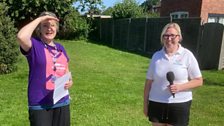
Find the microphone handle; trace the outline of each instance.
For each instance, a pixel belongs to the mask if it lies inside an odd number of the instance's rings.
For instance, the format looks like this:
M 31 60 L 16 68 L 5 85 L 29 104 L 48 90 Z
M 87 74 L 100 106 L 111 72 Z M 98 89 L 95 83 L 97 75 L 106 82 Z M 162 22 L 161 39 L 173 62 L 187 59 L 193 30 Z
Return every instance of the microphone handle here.
M 173 98 L 175 98 L 175 93 L 172 93 Z M 171 86 L 173 83 L 170 83 Z
M 172 93 L 173 98 L 175 98 L 175 93 Z

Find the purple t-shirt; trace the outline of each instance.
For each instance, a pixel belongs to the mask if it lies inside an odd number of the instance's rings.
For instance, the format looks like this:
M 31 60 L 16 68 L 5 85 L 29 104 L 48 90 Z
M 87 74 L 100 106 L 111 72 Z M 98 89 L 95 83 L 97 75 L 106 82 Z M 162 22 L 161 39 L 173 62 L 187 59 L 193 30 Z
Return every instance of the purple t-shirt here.
M 53 106 L 53 97 L 54 85 L 52 77 L 58 77 L 63 76 L 68 68 L 68 63 L 69 59 L 63 46 L 58 43 L 54 43 L 56 44 L 56 48 L 49 45 L 45 44 L 39 39 L 35 38 L 31 38 L 32 44 L 32 48 L 27 52 L 21 49 L 22 54 L 26 56 L 29 65 L 29 69 L 28 90 L 28 100 L 29 106 L 49 106 L 47 107 Z M 61 104 L 61 103 L 69 101 L 69 96 L 66 96 L 60 100 L 57 104 Z M 55 56 L 57 58 L 52 58 Z

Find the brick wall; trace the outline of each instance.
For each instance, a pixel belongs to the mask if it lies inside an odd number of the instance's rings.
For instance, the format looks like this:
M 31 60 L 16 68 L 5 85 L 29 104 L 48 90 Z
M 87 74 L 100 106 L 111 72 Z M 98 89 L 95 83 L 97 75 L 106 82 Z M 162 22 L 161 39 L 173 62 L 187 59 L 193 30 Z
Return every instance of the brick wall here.
M 178 11 L 185 11 L 189 13 L 189 17 L 201 17 L 201 18 L 203 22 L 207 22 L 208 18 L 208 14 L 224 14 L 224 0 L 163 0 L 161 1 L 161 5 L 160 16 L 163 17 L 169 17 L 170 15 L 170 13 Z
M 189 17 L 200 17 L 201 7 L 201 1 L 203 0 L 163 0 L 161 1 L 161 5 L 160 16 L 163 17 L 169 17 L 170 15 L 170 13 L 178 11 L 185 11 L 189 13 Z
M 208 14 L 224 14 L 224 0 L 202 0 L 202 11 L 200 16 L 202 19 L 202 21 L 207 22 L 208 18 Z

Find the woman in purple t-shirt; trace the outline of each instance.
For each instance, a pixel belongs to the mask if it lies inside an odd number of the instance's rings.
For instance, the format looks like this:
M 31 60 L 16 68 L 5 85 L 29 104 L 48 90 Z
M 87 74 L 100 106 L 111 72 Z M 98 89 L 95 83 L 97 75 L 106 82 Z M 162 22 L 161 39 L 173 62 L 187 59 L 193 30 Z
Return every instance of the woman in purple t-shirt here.
M 54 89 L 55 85 L 54 84 L 57 78 L 61 77 L 67 73 L 69 73 L 69 69 L 68 65 L 69 59 L 64 48 L 61 44 L 54 42 L 55 37 L 59 28 L 59 21 L 57 17 L 54 13 L 50 12 L 42 12 L 40 16 L 25 26 L 18 32 L 17 37 L 20 46 L 21 52 L 27 59 L 29 66 L 28 91 L 29 118 L 31 126 L 69 126 L 70 124 L 69 95 L 65 96 L 55 103 L 53 99 Z M 64 88 L 67 91 L 73 84 L 71 76 L 70 75 L 70 79 L 65 83 Z M 36 30 L 37 38 L 32 37 L 32 33 Z

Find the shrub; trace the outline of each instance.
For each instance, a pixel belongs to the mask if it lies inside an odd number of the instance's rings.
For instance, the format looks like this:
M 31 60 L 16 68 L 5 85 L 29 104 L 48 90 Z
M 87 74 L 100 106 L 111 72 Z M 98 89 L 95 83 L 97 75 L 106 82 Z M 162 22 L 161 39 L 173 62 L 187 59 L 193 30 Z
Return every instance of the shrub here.
M 74 10 L 72 11 L 64 17 L 63 25 L 61 30 L 59 32 L 59 37 L 63 39 L 77 39 L 88 38 L 89 29 L 89 25 L 88 25 L 86 20 L 82 17 L 81 17 L 77 11 Z
M 20 29 L 22 27 L 32 20 L 36 18 L 41 12 L 46 11 L 50 11 L 55 13 L 59 18 L 63 18 L 65 14 L 69 12 L 73 4 L 74 0 L 0 0 L 1 1 L 0 4 L 5 3 L 7 3 L 6 4 L 8 8 L 7 14 L 11 16 L 9 17 L 14 20 L 15 24 L 16 27 Z
M 17 60 L 18 56 L 18 46 L 16 42 L 16 30 L 14 26 L 14 24 L 11 20 L 7 15 L 6 12 L 7 8 L 6 8 L 5 4 L 0 4 L 0 74 L 10 73 L 11 72 L 15 70 L 16 68 L 15 64 Z
M 144 16 L 143 9 L 140 7 L 139 7 L 138 3 L 134 0 L 122 0 L 122 3 L 120 3 L 116 4 L 113 8 L 114 8 L 112 11 L 112 15 L 114 19 L 129 18 L 135 18 L 142 17 Z

